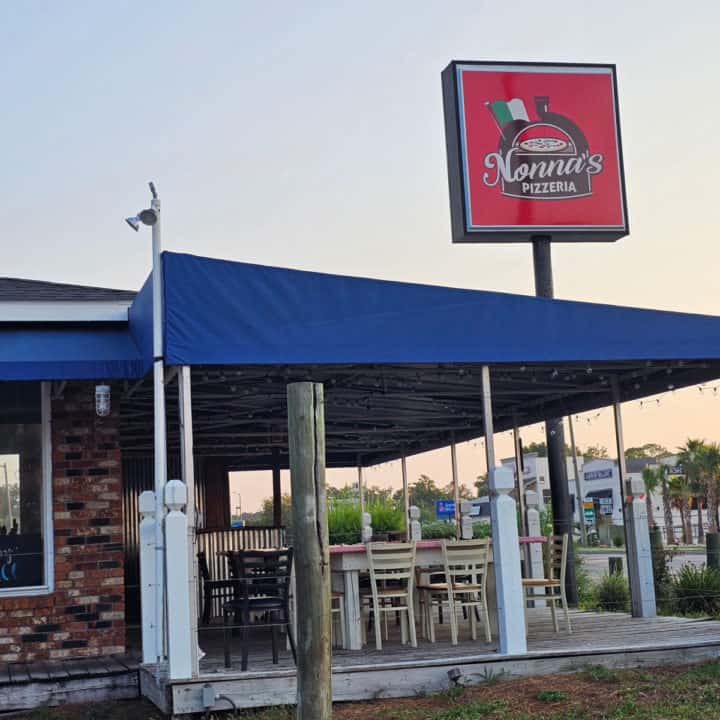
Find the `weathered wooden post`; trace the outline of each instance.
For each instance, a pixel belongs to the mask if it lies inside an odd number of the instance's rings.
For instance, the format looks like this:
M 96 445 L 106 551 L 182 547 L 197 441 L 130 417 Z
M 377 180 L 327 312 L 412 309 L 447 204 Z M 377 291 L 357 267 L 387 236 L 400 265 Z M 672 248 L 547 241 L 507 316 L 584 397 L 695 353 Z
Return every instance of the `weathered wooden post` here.
M 297 641 L 297 720 L 329 720 L 331 716 L 331 643 L 330 578 L 325 471 L 325 437 L 323 385 L 309 382 L 288 384 L 288 427 L 292 504 L 295 538 Z

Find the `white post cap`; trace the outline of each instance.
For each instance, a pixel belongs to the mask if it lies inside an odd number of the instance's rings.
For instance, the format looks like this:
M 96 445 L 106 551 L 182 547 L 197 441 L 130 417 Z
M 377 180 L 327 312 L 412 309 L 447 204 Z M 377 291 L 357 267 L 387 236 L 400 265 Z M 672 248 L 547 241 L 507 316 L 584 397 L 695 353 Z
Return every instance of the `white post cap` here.
M 138 504 L 138 510 L 141 515 L 150 514 L 155 514 L 155 493 L 149 489 L 140 493 Z
M 185 484 L 180 480 L 174 479 L 167 482 L 165 489 L 165 503 L 170 510 L 180 510 L 187 502 L 187 490 Z
M 515 484 L 513 473 L 508 467 L 497 467 L 490 470 L 490 488 L 504 494 L 512 490 Z

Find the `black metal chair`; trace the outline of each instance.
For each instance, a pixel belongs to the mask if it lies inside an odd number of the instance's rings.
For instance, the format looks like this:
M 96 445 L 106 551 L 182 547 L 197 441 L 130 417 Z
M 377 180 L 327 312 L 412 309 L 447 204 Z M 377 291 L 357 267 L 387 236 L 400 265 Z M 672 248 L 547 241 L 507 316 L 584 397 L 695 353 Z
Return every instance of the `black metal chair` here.
M 278 663 L 278 628 L 285 628 L 293 657 L 296 663 L 296 652 L 292 631 L 289 604 L 293 554 L 292 548 L 277 550 L 243 550 L 228 554 L 236 589 L 235 598 L 223 604 L 224 630 L 224 659 L 226 668 L 231 667 L 231 652 L 232 630 L 236 628 L 241 634 L 242 671 L 247 671 L 249 650 L 248 631 L 255 628 L 271 628 L 273 665 Z
M 220 607 L 226 602 L 234 598 L 236 583 L 232 580 L 212 580 L 205 552 L 203 551 L 197 553 L 198 562 L 198 566 L 202 580 L 203 600 L 202 623 L 208 625 L 213 615 L 213 608 L 215 601 L 219 601 Z

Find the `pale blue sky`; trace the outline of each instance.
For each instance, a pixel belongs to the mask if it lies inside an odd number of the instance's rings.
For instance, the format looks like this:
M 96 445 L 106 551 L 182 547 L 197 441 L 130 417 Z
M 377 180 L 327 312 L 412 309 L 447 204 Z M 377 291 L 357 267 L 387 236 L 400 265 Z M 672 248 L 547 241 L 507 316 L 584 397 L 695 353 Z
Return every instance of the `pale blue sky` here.
M 651 2 L 439 2 L 111 2 L 27 0 L 0 4 L 0 70 L 2 153 L 0 220 L 3 274 L 137 289 L 150 269 L 150 233 L 133 234 L 121 220 L 147 204 L 146 180 L 155 179 L 163 199 L 165 248 L 227 258 L 328 271 L 524 293 L 532 292 L 531 252 L 529 246 L 451 246 L 439 73 L 451 58 L 617 62 L 632 235 L 613 245 L 563 246 L 555 250 L 556 293 L 561 297 L 714 313 L 720 312 L 717 270 L 720 265 L 717 212 L 720 158 L 717 42 L 720 8 L 713 2 Z M 681 441 L 686 427 L 711 435 L 716 411 L 688 399 L 689 406 L 656 421 L 628 419 L 630 441 Z

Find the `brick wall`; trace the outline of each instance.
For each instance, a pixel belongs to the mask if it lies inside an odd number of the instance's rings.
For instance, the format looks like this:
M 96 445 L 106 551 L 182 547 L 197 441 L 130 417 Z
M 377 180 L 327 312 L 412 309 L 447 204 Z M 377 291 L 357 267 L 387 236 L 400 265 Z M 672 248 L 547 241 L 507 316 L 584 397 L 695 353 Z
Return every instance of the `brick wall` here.
M 94 383 L 68 383 L 61 399 L 52 400 L 52 477 L 55 566 L 54 592 L 43 596 L 0 599 L 0 662 L 26 661 L 72 657 L 86 657 L 125 652 L 125 615 L 122 538 L 121 463 L 119 443 L 118 391 L 113 387 L 113 412 L 108 418 L 97 418 L 94 405 Z

